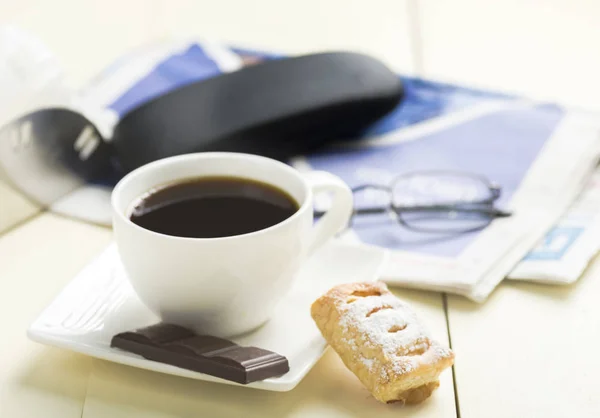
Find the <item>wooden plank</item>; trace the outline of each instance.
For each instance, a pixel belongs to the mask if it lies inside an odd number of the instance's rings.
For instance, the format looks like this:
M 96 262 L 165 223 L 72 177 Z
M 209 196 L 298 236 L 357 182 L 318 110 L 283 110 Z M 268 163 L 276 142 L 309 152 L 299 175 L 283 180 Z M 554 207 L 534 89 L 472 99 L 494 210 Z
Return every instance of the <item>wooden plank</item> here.
M 152 22 L 154 11 L 154 3 L 145 0 L 113 1 L 100 1 L 56 0 L 51 2 L 40 0 L 29 0 L 28 7 L 14 7 L 9 16 L 0 16 L 0 21 L 8 21 L 34 35 L 54 53 L 64 67 L 68 81 L 78 86 L 82 85 L 119 57 L 137 47 L 151 40 Z
M 80 418 L 82 410 L 87 381 L 92 363 L 91 359 L 58 349 L 50 348 L 28 341 L 25 333 L 29 324 L 75 274 L 109 242 L 111 234 L 108 229 L 83 224 L 49 214 L 43 214 L 26 224 L 0 237 L 0 275 L 4 287 L 0 295 L 0 328 L 2 332 L 2 346 L 0 358 L 0 417 L 11 417 Z
M 598 261 L 577 284 L 567 287 L 546 286 L 523 283 L 503 283 L 483 306 L 459 297 L 449 297 L 449 318 L 452 341 L 457 356 L 455 370 L 460 413 L 461 418 L 528 417 L 600 417 L 596 377 L 600 371 L 600 361 L 596 351 L 600 341 L 600 264 Z M 475 0 L 419 2 L 420 28 L 424 75 L 449 81 L 508 91 L 548 100 L 600 110 L 600 87 L 596 81 L 600 66 L 600 57 L 592 52 L 600 35 L 600 3 L 582 0 L 551 0 L 543 4 L 513 0 L 483 4 Z
M 8 230 L 30 218 L 40 211 L 39 207 L 26 198 L 20 193 L 16 192 L 5 180 L 0 172 L 0 236 L 3 232 Z
M 552 0 L 541 3 L 533 1 L 511 0 L 483 3 L 477 0 L 441 0 L 418 2 L 424 75 L 445 80 L 513 92 L 546 100 L 557 101 L 594 110 L 600 110 L 600 85 L 597 81 L 597 75 L 600 71 L 600 55 L 595 53 L 600 35 L 600 3 L 592 0 Z
M 412 73 L 414 69 L 410 39 L 411 23 L 406 0 L 372 0 L 368 2 L 361 0 L 307 0 L 300 2 L 280 2 L 269 0 L 239 1 L 235 0 L 208 1 L 186 0 L 157 0 L 158 9 L 155 21 L 155 36 L 160 37 L 176 34 L 198 36 L 204 39 L 218 40 L 239 46 L 297 54 L 317 51 L 342 49 L 359 51 L 371 54 L 385 61 L 399 72 Z
M 455 367 L 457 390 L 462 418 L 526 417 L 531 418 L 600 417 L 600 402 L 597 378 L 600 371 L 600 357 L 597 352 L 600 345 L 600 263 L 598 259 L 580 280 L 572 286 L 556 286 L 511 282 L 503 283 L 484 305 L 477 305 L 463 298 L 453 297 L 449 299 L 450 334 L 457 357 Z

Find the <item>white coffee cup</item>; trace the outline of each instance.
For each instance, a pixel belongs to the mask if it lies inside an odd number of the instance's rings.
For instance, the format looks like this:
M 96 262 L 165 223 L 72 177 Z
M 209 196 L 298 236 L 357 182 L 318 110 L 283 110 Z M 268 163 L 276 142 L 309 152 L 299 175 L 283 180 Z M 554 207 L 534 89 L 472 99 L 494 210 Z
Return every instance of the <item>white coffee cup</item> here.
M 309 254 L 347 225 L 352 212 L 352 193 L 346 184 L 336 176 L 325 172 L 312 172 L 304 174 L 281 162 L 254 155 L 231 153 L 199 153 L 172 157 L 156 161 L 132 171 L 119 182 L 112 193 L 113 222 L 118 250 L 130 282 L 141 301 L 164 321 L 190 327 L 199 332 L 226 337 L 252 330 L 268 320 L 277 303 L 290 288 L 299 269 Z M 272 185 L 288 193 L 299 205 L 299 210 L 286 220 L 265 229 L 250 233 L 219 238 L 184 238 L 157 233 L 134 224 L 129 218 L 134 205 L 143 194 L 158 186 L 193 178 L 208 176 L 230 176 L 255 180 Z M 327 213 L 313 226 L 313 194 L 322 191 L 333 192 L 332 204 Z

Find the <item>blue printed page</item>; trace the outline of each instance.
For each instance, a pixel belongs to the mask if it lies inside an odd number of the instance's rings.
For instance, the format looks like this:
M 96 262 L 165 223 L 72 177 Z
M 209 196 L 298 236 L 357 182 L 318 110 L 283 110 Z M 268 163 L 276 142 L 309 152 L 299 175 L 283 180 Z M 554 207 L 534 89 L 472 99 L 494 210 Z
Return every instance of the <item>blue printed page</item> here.
M 339 146 L 306 157 L 306 161 L 313 169 L 329 171 L 339 176 L 352 187 L 367 184 L 389 185 L 399 175 L 427 170 L 464 171 L 484 176 L 502 187 L 502 194 L 496 205 L 506 208 L 510 200 L 563 115 L 563 111 L 556 107 L 534 106 L 532 107 L 500 110 L 446 127 L 442 129 L 393 144 L 378 145 L 376 141 L 369 141 L 363 146 Z M 479 233 L 437 234 L 409 231 L 387 214 L 356 216 L 353 222 L 353 229 L 363 242 L 392 249 L 416 252 L 438 256 L 455 257 L 475 239 Z M 405 102 L 391 118 L 372 130 L 378 133 L 389 133 L 396 126 L 404 127 L 413 123 L 427 124 L 444 115 L 451 114 L 464 106 L 479 106 L 474 101 L 487 99 L 473 97 L 470 92 L 456 89 L 449 93 L 443 89 L 437 94 L 444 103 L 439 103 L 434 95 L 435 85 L 424 82 L 413 84 L 407 83 L 405 88 L 410 89 Z M 420 88 L 426 89 L 426 98 L 431 100 L 431 112 L 423 112 L 430 117 L 428 121 L 412 117 L 411 106 L 427 109 L 428 104 L 420 95 Z M 365 196 L 355 195 L 357 207 L 370 206 L 369 202 L 360 201 Z M 403 107 L 408 108 L 407 117 L 408 121 L 404 118 Z

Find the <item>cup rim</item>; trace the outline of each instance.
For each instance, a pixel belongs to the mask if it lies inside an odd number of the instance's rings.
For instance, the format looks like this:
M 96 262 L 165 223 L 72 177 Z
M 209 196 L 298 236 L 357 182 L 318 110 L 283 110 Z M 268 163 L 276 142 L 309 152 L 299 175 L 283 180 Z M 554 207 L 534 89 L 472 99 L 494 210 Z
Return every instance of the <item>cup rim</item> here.
M 292 222 L 299 217 L 306 211 L 312 196 L 312 190 L 307 183 L 302 177 L 299 171 L 284 163 L 270 158 L 252 154 L 229 152 L 201 152 L 178 155 L 164 158 L 148 163 L 137 168 L 127 174 L 116 184 L 111 193 L 111 204 L 113 215 L 133 228 L 149 235 L 169 239 L 180 240 L 194 242 L 208 242 L 225 241 L 255 236 L 270 232 Z M 274 165 L 298 178 L 302 184 L 305 194 L 305 198 L 295 213 L 286 219 L 276 224 L 260 230 L 242 234 L 222 237 L 202 238 L 198 237 L 183 237 L 165 234 L 144 228 L 134 223 L 118 209 L 119 197 L 120 192 L 136 177 L 149 170 L 158 169 L 166 165 L 173 164 L 179 161 L 202 159 L 207 158 L 235 159 L 242 160 L 252 160 L 265 162 Z M 113 219 L 113 229 L 115 222 Z

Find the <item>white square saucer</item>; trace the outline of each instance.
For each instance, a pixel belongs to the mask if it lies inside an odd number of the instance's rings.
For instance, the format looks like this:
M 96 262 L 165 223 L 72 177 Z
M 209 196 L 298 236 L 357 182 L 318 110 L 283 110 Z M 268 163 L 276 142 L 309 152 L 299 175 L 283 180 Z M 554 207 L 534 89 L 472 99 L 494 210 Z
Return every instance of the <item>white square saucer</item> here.
M 130 285 L 120 262 L 116 247 L 113 243 L 97 258 L 81 271 L 40 315 L 28 329 L 28 337 L 35 341 L 118 363 L 185 377 L 234 385 L 239 384 L 211 376 L 144 359 L 140 356 L 110 347 L 111 338 L 117 333 L 157 323 L 159 319 L 140 302 Z M 272 391 L 287 391 L 293 389 L 303 378 L 323 354 L 326 344 L 310 316 L 310 305 L 316 298 L 335 285 L 348 282 L 371 281 L 376 279 L 385 256 L 378 248 L 332 241 L 312 256 L 303 267 L 292 290 L 283 298 L 271 320 L 255 331 L 231 340 L 241 345 L 261 347 L 278 353 L 287 357 L 291 370 L 283 376 L 249 384 L 243 386 Z

